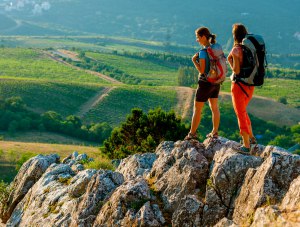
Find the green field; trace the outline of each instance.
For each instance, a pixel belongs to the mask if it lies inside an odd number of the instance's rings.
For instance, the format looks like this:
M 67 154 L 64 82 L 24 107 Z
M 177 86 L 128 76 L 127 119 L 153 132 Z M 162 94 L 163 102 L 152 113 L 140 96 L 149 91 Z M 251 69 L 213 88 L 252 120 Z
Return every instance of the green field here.
M 118 126 L 120 122 L 125 121 L 127 114 L 129 114 L 132 108 L 140 108 L 144 111 L 148 112 L 149 109 L 153 109 L 157 107 L 160 107 L 165 110 L 168 111 L 174 108 L 177 102 L 176 97 L 176 91 L 171 87 L 153 87 L 135 86 L 131 87 L 127 86 L 125 87 L 121 87 L 112 91 L 104 100 L 92 109 L 84 116 L 84 120 L 88 122 L 94 121 L 107 122 L 114 126 Z
M 168 62 L 129 57 L 117 54 L 111 50 L 123 50 L 140 51 L 144 48 L 159 47 L 156 43 L 139 43 L 136 47 L 133 40 L 120 40 L 116 42 L 106 43 L 91 37 L 83 43 L 80 38 L 64 39 L 60 37 L 49 39 L 21 37 L 13 41 L 22 43 L 26 41 L 27 45 L 48 46 L 63 48 L 67 46 L 71 49 L 72 45 L 83 48 L 105 52 L 101 53 L 89 51 L 85 52 L 88 57 L 95 59 L 95 62 L 100 62 L 141 80 L 141 85 L 115 84 L 105 81 L 97 76 L 88 73 L 83 69 L 75 69 L 71 66 L 56 62 L 39 49 L 19 48 L 0 48 L 0 98 L 4 99 L 14 96 L 20 96 L 31 111 L 42 113 L 52 110 L 60 114 L 64 117 L 80 113 L 84 114 L 81 121 L 86 124 L 92 123 L 107 122 L 113 127 L 117 127 L 125 121 L 132 108 L 140 108 L 145 112 L 158 107 L 167 111 L 177 108 L 180 99 L 182 109 L 185 105 L 185 98 L 178 97 L 177 78 L 177 68 Z M 15 173 L 16 163 L 23 158 L 40 153 L 59 153 L 63 156 L 77 148 L 70 147 L 66 148 L 51 146 L 40 148 L 38 144 L 27 144 L 31 142 L 54 143 L 60 143 L 71 144 L 72 139 L 62 135 L 55 135 L 39 132 L 18 132 L 15 136 L 6 132 L 0 134 L 1 145 L 0 150 L 0 175 L 7 176 L 5 180 L 10 181 Z M 255 95 L 266 97 L 265 101 L 269 103 L 269 99 L 278 100 L 283 97 L 287 100 L 287 107 L 296 107 L 294 113 L 300 106 L 299 91 L 300 81 L 291 79 L 273 79 L 267 78 L 263 87 L 255 89 Z M 211 119 L 210 110 L 203 117 L 200 130 L 209 132 Z M 270 109 L 274 116 L 282 116 L 289 117 L 289 109 L 280 108 L 286 112 L 274 114 L 275 111 Z M 230 81 L 228 80 L 222 85 L 222 91 L 230 92 Z M 86 152 L 98 156 L 98 151 L 91 152 L 86 148 L 82 148 L 82 152 Z M 260 115 L 262 119 L 270 120 L 268 110 L 266 115 Z M 232 109 L 229 117 L 236 119 Z M 227 94 L 225 101 L 230 103 L 230 96 Z M 88 144 L 82 140 L 75 144 Z M 186 120 L 190 124 L 191 115 Z M 192 113 L 192 104 L 188 113 Z M 272 108 L 277 108 L 273 101 Z M 9 147 L 11 141 L 15 142 Z M 25 142 L 23 145 L 17 142 Z M 220 127 L 225 127 L 225 123 Z M 260 106 L 268 106 L 264 104 Z
M 289 106 L 297 108 L 300 108 L 300 98 L 299 94 L 300 80 L 285 79 L 271 78 L 266 78 L 263 86 L 261 87 L 256 87 L 255 91 L 255 95 L 261 96 L 277 100 L 282 97 L 285 97 Z M 224 81 L 222 88 L 221 87 L 222 91 L 230 92 L 230 88 L 231 82 L 227 79 L 225 83 Z
M 83 84 L 77 83 L 70 83 L 40 80 L 28 79 L 24 79 L 12 78 L 14 79 L 2 78 L 0 76 L 0 97 L 4 98 L 8 98 L 14 96 L 20 96 L 30 109 L 34 110 L 35 112 L 42 113 L 47 111 L 52 110 L 59 113 L 63 116 L 67 116 L 76 113 L 82 105 L 98 93 L 100 93 L 104 89 L 103 85 L 92 84 L 84 83 Z
M 156 63 L 146 60 L 135 59 L 133 58 L 111 54 L 87 52 L 85 56 L 95 59 L 100 62 L 114 67 L 119 69 L 130 75 L 131 75 L 144 81 L 144 84 L 162 85 L 171 86 L 177 86 L 177 72 L 178 68 L 174 67 L 170 67 Z
M 91 83 L 108 83 L 102 79 L 97 76 L 89 74 L 79 70 L 74 69 L 60 63 L 54 61 L 38 50 L 19 48 L 0 48 L 0 59 L 1 57 L 0 66 L 0 77 L 13 77 L 31 79 L 29 78 L 40 79 L 44 79 L 54 81 L 70 82 Z

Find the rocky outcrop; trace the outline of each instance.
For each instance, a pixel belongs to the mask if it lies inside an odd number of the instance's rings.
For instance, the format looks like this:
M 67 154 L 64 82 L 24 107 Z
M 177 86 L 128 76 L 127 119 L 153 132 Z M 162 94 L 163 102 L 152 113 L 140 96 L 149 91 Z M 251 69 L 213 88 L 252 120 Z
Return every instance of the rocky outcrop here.
M 209 171 L 209 163 L 203 154 L 204 146 L 195 147 L 188 141 L 183 142 L 178 142 L 172 145 L 170 144 L 163 144 L 156 150 L 157 159 L 154 163 L 148 180 L 151 182 L 151 187 L 159 194 L 164 203 L 164 209 L 172 213 L 176 210 L 181 199 L 186 195 L 205 194 L 205 186 Z M 164 149 L 165 146 L 174 146 L 173 150 Z
M 0 217 L 4 223 L 7 221 L 15 208 L 22 200 L 31 188 L 39 179 L 46 170 L 52 163 L 56 163 L 59 159 L 59 155 L 47 155 L 49 156 L 38 155 L 27 162 L 21 167 L 17 175 L 11 185 L 11 192 L 8 199 L 4 203 L 0 208 Z
M 205 216 L 204 225 L 211 225 L 216 224 L 217 221 L 224 217 L 232 218 L 233 210 L 234 212 L 235 206 L 234 202 L 236 199 L 238 190 L 242 186 L 245 175 L 249 168 L 255 168 L 261 165 L 263 161 L 262 158 L 253 156 L 244 155 L 236 153 L 232 148 L 228 148 L 224 147 L 215 154 L 213 163 L 211 165 L 212 171 L 208 180 L 207 181 L 207 185 L 205 198 L 206 202 L 203 214 Z
M 235 208 L 233 216 L 233 220 L 238 224 L 241 224 L 248 220 L 255 212 L 257 208 L 267 205 L 274 205 L 280 203 L 286 194 L 290 187 L 291 182 L 300 175 L 300 155 L 292 155 L 289 153 L 275 150 L 269 154 L 262 164 L 258 167 L 249 169 L 246 174 L 245 179 L 235 203 Z M 267 147 L 266 150 L 270 150 Z
M 295 227 L 300 226 L 300 176 L 298 176 L 290 185 L 288 192 L 285 195 L 280 205 L 269 205 L 266 207 L 261 207 L 256 210 L 254 215 L 252 225 L 250 225 L 254 227 L 265 226 L 282 226 Z
M 242 226 L 300 226 L 300 156 L 291 154 L 280 148 L 271 146 L 258 146 L 252 155 L 243 155 L 236 152 L 235 148 L 238 144 L 223 137 L 216 140 L 208 139 L 202 143 L 194 140 L 173 142 L 169 141 L 163 142 L 158 146 L 155 153 L 137 154 L 121 160 L 116 171 L 85 169 L 80 164 L 82 159 L 89 160 L 87 156 L 74 153 L 60 163 L 57 156 L 38 156 L 25 163 L 12 185 L 13 189 L 6 203 L 6 208 L 1 210 L 2 220 L 9 226 L 171 226 Z M 40 171 L 29 171 L 37 165 L 35 163 L 46 163 Z M 30 186 L 28 179 L 33 179 Z
M 149 187 L 147 183 L 143 178 L 139 176 L 136 179 L 127 181 L 117 189 L 115 191 L 110 198 L 105 204 L 99 213 L 95 222 L 93 226 L 162 226 L 165 221 L 160 210 L 158 206 L 154 204 L 152 206 L 150 203 L 151 198 L 150 191 Z
M 125 179 L 126 180 L 134 179 L 138 176 L 140 176 L 147 175 L 151 169 L 154 161 L 156 160 L 156 155 L 153 153 L 146 153 L 144 154 L 136 154 L 128 157 L 122 160 L 121 161 L 116 170 L 116 172 L 122 173 Z

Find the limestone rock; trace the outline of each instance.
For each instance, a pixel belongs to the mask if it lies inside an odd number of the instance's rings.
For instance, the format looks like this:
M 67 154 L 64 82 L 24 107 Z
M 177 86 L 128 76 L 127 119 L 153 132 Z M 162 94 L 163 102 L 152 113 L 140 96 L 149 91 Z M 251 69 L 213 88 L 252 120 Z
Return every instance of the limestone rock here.
M 202 154 L 204 148 L 202 147 L 198 149 L 191 144 L 190 141 L 178 141 L 173 149 L 161 150 L 164 145 L 160 146 L 156 152 L 159 156 L 153 165 L 149 181 L 152 182 L 154 190 L 159 192 L 164 203 L 164 209 L 170 212 L 174 212 L 179 204 L 180 199 L 187 195 L 192 195 L 197 193 L 204 194 L 206 182 L 208 175 L 209 168 L 207 159 Z
M 128 180 L 136 178 L 138 176 L 142 176 L 151 170 L 153 163 L 156 159 L 156 155 L 153 153 L 146 153 L 144 154 L 136 154 L 128 157 L 122 160 L 118 166 L 119 167 L 115 170 L 123 175 L 126 181 L 127 180 Z
M 294 210 L 299 209 L 300 212 L 300 176 L 299 176 L 295 179 L 294 179 L 290 186 L 288 191 L 283 199 L 281 204 L 281 208 L 285 210 Z M 299 216 L 300 218 L 300 215 Z
M 150 190 L 146 181 L 139 175 L 136 179 L 124 182 L 121 186 L 117 188 L 111 196 L 109 200 L 104 204 L 99 213 L 93 226 L 132 226 L 136 223 L 142 220 L 147 220 L 148 223 L 156 223 L 156 219 L 151 210 L 149 206 L 151 204 L 145 205 L 151 198 L 150 194 Z M 152 214 L 146 218 L 142 218 L 145 213 Z
M 72 208 L 74 209 L 73 201 L 69 201 L 68 190 L 65 186 L 69 184 L 69 180 L 75 174 L 68 165 L 62 164 L 52 164 L 42 176 L 34 185 L 29 191 L 23 199 L 17 206 L 14 210 L 10 218 L 7 223 L 7 226 L 30 226 L 34 225 L 37 226 L 42 225 L 46 223 L 51 224 L 58 223 L 62 219 L 66 219 L 65 214 L 71 213 Z
M 248 222 L 252 221 L 251 227 L 270 226 L 275 226 L 294 227 L 299 227 L 300 225 L 300 211 L 298 207 L 298 209 L 291 212 L 292 211 L 281 210 L 276 206 L 269 206 L 267 207 L 262 207 L 257 209 L 253 218 L 253 220 L 248 220 Z
M 154 177 L 159 178 L 172 167 L 175 161 L 174 157 L 171 154 L 172 151 L 174 147 L 174 142 L 166 141 L 167 142 L 162 142 L 157 148 L 155 154 L 156 152 L 156 156 L 159 158 L 159 162 L 157 159 L 153 164 L 153 166 L 150 173 L 150 177 Z
M 71 226 L 92 226 L 100 210 L 104 204 L 109 198 L 114 190 L 124 182 L 124 179 L 122 174 L 110 171 L 99 170 L 93 175 L 89 181 L 85 183 L 86 188 L 84 188 L 84 193 L 77 207 L 75 212 L 72 216 Z M 73 197 L 80 196 L 79 194 Z M 74 193 L 71 194 L 74 195 Z
M 261 166 L 256 169 L 249 169 L 246 175 L 245 179 L 235 203 L 235 208 L 233 216 L 233 221 L 238 224 L 242 224 L 254 214 L 256 209 L 267 204 L 272 205 L 280 203 L 287 192 L 292 181 L 300 175 L 300 155 L 292 155 L 287 152 L 283 152 L 273 148 Z M 264 153 L 268 153 L 267 149 Z
M 159 227 L 165 224 L 165 220 L 160 210 L 158 205 L 156 204 L 151 205 L 150 202 L 151 201 L 149 201 L 145 203 L 137 213 L 135 216 L 134 222 L 129 220 L 122 222 L 128 224 L 129 224 L 132 226 L 136 226 L 155 227 Z
M 280 148 L 271 146 L 257 146 L 254 155 L 244 155 L 237 153 L 235 149 L 239 144 L 221 137 L 217 139 L 206 139 L 203 144 L 195 140 L 171 142 L 162 142 L 157 148 L 155 154 L 137 154 L 122 160 L 116 172 L 101 170 L 84 170 L 80 164 L 85 163 L 89 158 L 75 152 L 64 160 L 62 164 L 57 164 L 59 156 L 37 156 L 29 162 L 24 164 L 14 182 L 7 209 L 1 208 L 1 217 L 6 217 L 7 226 L 68 226 L 75 227 L 102 226 L 184 226 L 188 227 L 205 226 L 228 226 L 232 227 L 241 226 L 299 226 L 300 220 L 300 156 L 291 154 Z M 11 208 L 11 216 L 7 211 Z
M 225 217 L 219 221 L 216 225 L 213 226 L 215 227 L 240 227 L 237 225 L 231 220 Z
M 8 220 L 18 203 L 24 198 L 27 193 L 31 188 L 39 179 L 46 170 L 51 164 L 59 161 L 59 156 L 55 154 L 51 155 L 46 156 L 40 155 L 32 158 L 23 164 L 17 175 L 11 185 L 12 190 L 5 204 L 5 206 L 1 207 L 0 213 L 0 217 L 4 223 Z
M 206 139 L 203 143 L 203 145 L 205 149 L 203 149 L 203 154 L 210 163 L 213 159 L 216 152 L 217 151 L 221 149 L 222 147 L 227 146 L 226 143 L 230 141 L 229 140 L 225 138 L 221 137 L 218 137 L 218 139 L 214 139 L 210 138 Z M 230 142 L 232 142 L 231 140 Z
M 172 216 L 172 226 L 177 227 L 190 227 L 201 226 L 202 216 L 203 209 L 204 205 L 201 201 L 199 201 L 195 195 L 188 195 L 183 198 L 180 202 L 178 207 Z
M 253 222 L 251 226 L 268 226 L 266 225 L 273 226 L 288 226 L 293 227 L 300 226 L 300 176 L 298 176 L 291 184 L 289 189 L 281 203 L 280 206 L 276 205 L 266 207 L 262 207 L 257 209 L 253 218 Z
M 234 146 L 236 144 L 227 144 L 227 147 L 225 147 L 215 153 L 214 160 L 212 164 L 212 171 L 210 177 L 208 181 L 205 199 L 206 203 L 203 213 L 204 225 L 208 225 L 210 226 L 215 224 L 224 217 L 228 217 L 231 218 L 233 213 L 234 207 L 234 201 L 235 201 L 237 192 L 243 183 L 244 177 L 246 173 L 249 168 L 255 168 L 261 165 L 264 159 L 258 157 L 247 155 L 243 155 L 236 152 L 230 147 Z

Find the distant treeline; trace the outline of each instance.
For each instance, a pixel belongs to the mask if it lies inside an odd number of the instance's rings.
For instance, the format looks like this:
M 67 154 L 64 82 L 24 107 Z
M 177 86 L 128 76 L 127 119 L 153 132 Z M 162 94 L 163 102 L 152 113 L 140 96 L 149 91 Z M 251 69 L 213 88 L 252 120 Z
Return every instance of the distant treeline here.
M 296 70 L 300 70 L 300 54 L 267 54 L 267 59 L 269 63 L 270 61 L 270 65 L 272 65 L 272 67 L 281 68 L 288 68 Z
M 53 111 L 49 111 L 42 114 L 41 115 L 28 110 L 25 104 L 20 97 L 13 97 L 3 100 L 0 99 L 0 130 L 8 131 L 9 133 L 13 134 L 20 131 L 34 130 L 55 132 L 60 133 L 88 141 L 102 143 L 104 139 L 108 138 L 111 133 L 112 129 L 108 123 L 99 123 L 87 125 L 84 125 L 79 117 L 72 115 L 68 116 L 64 119 L 60 114 Z
M 266 73 L 266 77 L 271 78 L 276 78 L 289 79 L 293 79 L 300 80 L 300 70 L 287 69 L 283 68 L 275 68 L 271 67 L 267 69 Z
M 198 78 L 198 72 L 193 66 L 192 62 L 189 56 L 167 53 L 136 52 L 124 51 L 112 51 L 112 54 L 128 57 L 136 59 L 146 60 L 152 62 L 161 64 L 176 68 L 178 68 L 178 76 L 177 78 L 179 86 L 192 86 L 197 84 Z M 91 58 L 85 56 L 85 52 L 74 48 L 73 51 L 79 51 L 79 57 L 83 60 L 79 63 L 67 58 L 63 59 L 78 67 L 102 73 L 122 82 L 128 84 L 138 85 L 143 83 L 143 81 L 133 75 L 130 75 L 121 70 L 117 68 L 100 62 Z M 300 70 L 295 69 L 283 68 L 278 67 L 280 64 L 270 64 L 266 72 L 266 78 L 278 78 L 293 79 L 300 80 Z M 278 59 L 275 61 L 280 62 L 280 58 L 276 55 L 271 55 L 270 59 Z M 231 70 L 228 65 L 228 71 L 227 76 L 231 75 Z M 289 56 L 295 58 L 299 56 Z
M 86 56 L 84 51 L 74 48 L 71 50 L 79 52 L 78 57 L 83 61 L 72 61 L 72 59 L 66 58 L 62 58 L 67 62 L 81 68 L 90 70 L 102 73 L 124 83 L 134 85 L 143 84 L 143 81 L 133 75 L 130 75 L 119 69 L 113 66 L 105 64 L 92 58 Z M 113 51 L 112 54 L 122 56 L 128 57 L 136 59 L 145 60 L 163 65 L 166 65 L 170 67 L 176 68 L 183 67 L 188 67 L 192 66 L 192 63 L 190 57 L 179 55 L 167 53 L 160 53 L 140 52 L 118 51 Z
M 68 58 L 64 59 L 65 60 L 69 63 L 81 68 L 91 70 L 97 72 L 102 73 L 126 84 L 131 84 L 136 85 L 141 83 L 140 79 L 132 75 L 130 75 L 117 68 L 114 67 L 100 62 L 86 56 L 84 51 L 80 51 L 79 56 L 79 58 L 83 61 L 77 62 L 79 61 L 72 61 L 72 60 Z
M 166 64 L 170 66 L 178 67 L 183 66 L 191 66 L 193 65 L 191 59 L 191 57 L 187 56 L 174 54 L 168 53 L 161 53 L 141 52 L 131 52 L 127 51 L 119 52 L 115 51 L 112 53 L 120 55 L 133 58 L 138 59 L 146 60 L 157 63 Z
M 181 86 L 193 86 L 197 84 L 198 78 L 198 72 L 194 67 L 182 66 L 184 67 L 179 67 L 178 72 L 178 85 Z M 267 68 L 266 73 L 266 77 L 268 78 L 272 78 L 291 79 L 300 80 L 300 70 L 285 69 L 277 68 Z M 227 74 L 228 77 L 231 73 L 231 69 Z

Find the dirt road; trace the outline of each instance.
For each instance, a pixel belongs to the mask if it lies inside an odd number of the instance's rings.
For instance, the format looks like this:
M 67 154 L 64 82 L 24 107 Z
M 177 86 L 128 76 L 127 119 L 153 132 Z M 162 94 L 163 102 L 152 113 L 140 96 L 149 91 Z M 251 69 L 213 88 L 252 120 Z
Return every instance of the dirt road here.
M 87 112 L 98 104 L 107 96 L 108 96 L 111 91 L 117 87 L 107 87 L 102 91 L 98 92 L 95 96 L 91 98 L 85 103 L 81 106 L 79 110 L 75 115 L 80 117 L 84 117 L 84 116 Z
M 182 119 L 186 119 L 187 117 L 191 115 L 193 107 L 193 103 L 194 89 L 187 87 L 176 87 L 177 96 L 177 100 L 178 102 L 176 108 L 175 106 L 175 110 L 180 116 L 181 114 Z

